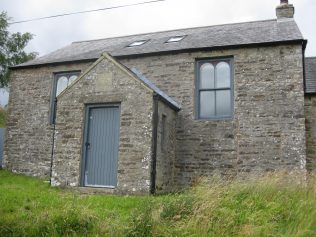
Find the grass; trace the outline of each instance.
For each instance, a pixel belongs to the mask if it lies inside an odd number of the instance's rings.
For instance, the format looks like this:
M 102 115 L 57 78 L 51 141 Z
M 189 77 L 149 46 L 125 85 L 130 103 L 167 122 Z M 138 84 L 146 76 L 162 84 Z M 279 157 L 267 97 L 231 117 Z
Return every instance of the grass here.
M 316 179 L 312 177 L 308 183 L 291 182 L 286 175 L 272 175 L 252 181 L 237 181 L 225 182 L 215 178 L 210 181 L 205 181 L 185 193 L 160 196 L 145 196 L 141 197 L 127 196 L 120 196 L 80 195 L 71 191 L 48 187 L 48 183 L 36 178 L 13 174 L 7 171 L 0 170 L 0 236 L 136 236 L 202 236 L 290 236 L 316 236 Z
M 5 127 L 6 121 L 6 113 L 4 109 L 0 108 L 0 128 L 1 128 Z
M 50 188 L 48 183 L 42 180 L 36 178 L 13 174 L 4 170 L 0 170 L 0 236 L 75 236 L 77 235 L 82 236 L 106 233 L 111 233 L 111 228 L 115 228 L 117 224 L 126 224 L 130 212 L 139 205 L 143 198 L 137 197 L 93 196 L 84 196 L 65 190 Z

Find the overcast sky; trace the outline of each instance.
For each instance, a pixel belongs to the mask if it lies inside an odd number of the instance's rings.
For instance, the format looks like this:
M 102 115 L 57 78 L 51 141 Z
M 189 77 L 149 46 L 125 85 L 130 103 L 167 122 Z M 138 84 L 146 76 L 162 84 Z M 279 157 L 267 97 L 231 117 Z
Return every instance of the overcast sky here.
M 158 31 L 231 23 L 271 19 L 276 18 L 275 11 L 276 6 L 280 4 L 280 0 L 164 0 L 166 1 L 97 12 L 75 15 L 11 25 L 9 29 L 12 32 L 29 32 L 33 34 L 34 38 L 27 47 L 28 52 L 34 51 L 39 53 L 41 56 L 69 44 L 74 41 L 78 41 L 127 35 Z M 89 10 L 150 1 L 151 0 L 0 0 L 0 11 L 6 11 L 13 21 L 17 21 L 66 13 Z M 306 56 L 316 56 L 316 0 L 288 0 L 295 6 L 295 19 L 300 28 L 304 38 L 308 40 Z M 7 97 L 0 93 L 0 104 L 7 103 Z
M 76 41 L 110 37 L 174 29 L 249 21 L 271 19 L 275 18 L 275 7 L 281 2 L 278 0 L 166 0 L 161 2 L 103 11 L 62 17 L 31 22 L 11 25 L 10 31 L 29 32 L 35 35 L 27 48 L 28 51 L 35 51 L 43 55 Z M 65 13 L 129 4 L 148 1 L 150 0 L 42 0 L 0 0 L 0 11 L 6 11 L 13 21 L 16 21 Z M 316 0 L 289 0 L 295 7 L 295 18 L 305 38 L 309 40 L 306 56 L 316 56 Z

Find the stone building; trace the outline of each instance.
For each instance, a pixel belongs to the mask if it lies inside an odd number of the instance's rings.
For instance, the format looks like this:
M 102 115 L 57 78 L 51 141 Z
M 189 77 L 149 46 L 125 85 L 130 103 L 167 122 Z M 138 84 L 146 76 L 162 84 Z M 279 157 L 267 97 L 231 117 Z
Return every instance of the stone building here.
M 306 153 L 307 155 L 306 160 L 307 162 L 306 167 L 307 171 L 311 172 L 312 171 L 316 171 L 316 57 L 305 58 L 305 115 L 306 137 Z
M 315 124 L 316 100 L 312 95 L 316 93 L 315 58 L 304 58 L 306 42 L 294 20 L 294 7 L 285 0 L 276 9 L 278 19 L 186 29 L 96 40 L 76 42 L 52 53 L 12 68 L 7 130 L 4 158 L 4 164 L 7 169 L 31 175 L 49 177 L 53 186 L 63 185 L 99 188 L 115 193 L 143 193 L 166 192 L 188 186 L 200 178 L 216 174 L 233 176 L 249 172 L 262 173 L 267 171 L 286 170 L 303 172 L 316 169 L 316 128 Z

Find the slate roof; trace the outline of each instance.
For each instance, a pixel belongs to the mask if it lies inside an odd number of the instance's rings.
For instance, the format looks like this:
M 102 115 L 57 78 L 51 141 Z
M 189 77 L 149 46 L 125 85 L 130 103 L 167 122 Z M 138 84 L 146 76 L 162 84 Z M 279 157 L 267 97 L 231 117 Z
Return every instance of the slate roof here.
M 137 77 L 138 78 L 145 84 L 150 88 L 163 99 L 169 104 L 177 111 L 181 109 L 181 106 L 165 93 L 161 90 L 153 83 L 149 80 L 143 75 L 135 68 L 132 68 L 131 70 Z
M 77 42 L 31 61 L 16 66 L 16 68 L 23 67 L 46 64 L 68 62 L 98 59 L 103 52 L 107 52 L 114 56 L 125 56 L 151 54 L 165 52 L 184 50 L 190 50 L 206 48 L 217 48 L 232 47 L 256 44 L 265 44 L 279 42 L 303 40 L 303 37 L 296 23 L 293 19 L 289 19 L 277 20 L 270 20 L 229 24 L 167 31 L 119 37 Z M 179 42 L 165 43 L 170 37 L 186 35 L 184 39 Z M 133 47 L 126 47 L 132 43 L 140 40 L 149 40 L 144 45 Z
M 305 59 L 305 93 L 316 93 L 316 57 L 308 57 L 306 58 Z

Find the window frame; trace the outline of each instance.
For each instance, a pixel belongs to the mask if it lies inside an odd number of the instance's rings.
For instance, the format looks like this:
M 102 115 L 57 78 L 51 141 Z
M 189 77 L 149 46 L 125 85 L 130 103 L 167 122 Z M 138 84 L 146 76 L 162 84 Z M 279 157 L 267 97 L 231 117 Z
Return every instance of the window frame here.
M 196 120 L 205 121 L 226 120 L 232 120 L 234 117 L 234 58 L 231 56 L 229 57 L 204 58 L 196 59 L 195 66 L 195 118 Z M 231 114 L 226 116 L 214 115 L 216 116 L 208 117 L 209 118 L 200 117 L 200 92 L 203 91 L 216 91 L 227 90 L 229 89 L 230 90 L 231 98 L 231 109 L 230 107 Z M 211 63 L 216 69 L 217 64 L 221 63 L 219 62 L 225 62 L 229 64 L 230 68 L 230 88 L 227 87 L 223 88 L 205 89 L 200 89 L 200 79 L 201 81 L 200 74 L 200 70 L 201 66 L 205 63 Z M 215 110 L 216 108 L 216 101 L 215 102 Z M 216 96 L 215 95 L 215 100 L 216 100 Z
M 55 101 L 58 96 L 56 96 L 57 87 L 58 79 L 63 76 L 67 76 L 68 81 L 71 76 L 76 75 L 79 77 L 81 72 L 81 70 L 73 70 L 73 71 L 55 72 L 53 74 L 53 83 L 51 93 L 51 98 L 50 111 L 49 122 L 51 125 L 55 124 L 56 112 L 56 105 Z M 68 87 L 68 86 L 64 89 L 66 90 Z

